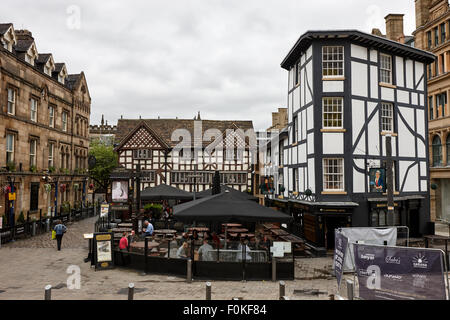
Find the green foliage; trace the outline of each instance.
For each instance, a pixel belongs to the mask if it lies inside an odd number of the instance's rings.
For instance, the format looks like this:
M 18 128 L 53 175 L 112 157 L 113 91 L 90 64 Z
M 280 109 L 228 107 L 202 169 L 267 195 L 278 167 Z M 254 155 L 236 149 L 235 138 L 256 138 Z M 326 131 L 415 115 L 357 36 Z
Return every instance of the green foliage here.
M 53 166 L 50 166 L 48 169 L 49 173 L 54 173 L 56 170 L 57 169 Z
M 17 171 L 16 170 L 16 166 L 14 162 L 9 162 L 8 161 L 7 166 L 8 171 L 13 172 Z
M 25 223 L 25 220 L 24 215 L 22 210 L 17 220 L 18 225 L 19 224 L 21 224 Z
M 31 165 L 33 166 L 30 166 L 30 170 L 31 172 L 36 173 L 37 171 L 37 167 L 35 165 Z
M 154 218 L 159 219 L 161 216 L 163 208 L 161 204 L 147 204 L 142 208 L 144 209 L 146 213 L 151 213 Z
M 118 161 L 118 157 L 114 150 L 113 146 L 108 145 L 101 141 L 97 139 L 90 143 L 90 148 L 89 155 L 95 156 L 96 160 L 96 164 L 93 168 L 89 170 L 90 176 L 94 179 L 98 188 L 98 183 L 102 184 L 101 188 L 102 187 L 106 187 L 109 183 L 109 178 L 111 173 L 117 166 Z
M 62 213 L 65 213 L 63 214 L 69 213 L 70 209 L 70 203 L 68 202 L 64 202 L 61 206 Z

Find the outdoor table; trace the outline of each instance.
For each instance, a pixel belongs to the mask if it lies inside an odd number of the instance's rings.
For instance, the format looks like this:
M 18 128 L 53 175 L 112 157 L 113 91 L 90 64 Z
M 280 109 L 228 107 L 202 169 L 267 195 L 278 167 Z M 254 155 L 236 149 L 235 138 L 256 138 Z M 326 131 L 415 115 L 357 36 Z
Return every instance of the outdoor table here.
M 290 234 L 286 231 L 282 229 L 270 229 L 271 232 L 276 235 L 279 236 L 289 235 Z
M 249 231 L 248 229 L 242 228 L 232 228 L 228 229 L 228 232 L 235 233 L 245 233 Z
M 192 227 L 187 229 L 189 230 L 187 231 L 192 231 L 196 230 L 198 232 L 205 232 L 209 231 L 209 228 L 205 227 Z
M 425 242 L 425 247 L 428 248 L 429 248 L 429 241 L 432 240 L 443 240 L 445 243 L 445 254 L 447 259 L 446 263 L 447 265 L 447 269 L 449 266 L 449 261 L 450 263 L 448 256 L 448 242 L 450 239 L 450 237 L 449 236 L 431 235 L 426 235 L 424 236 Z
M 145 248 L 145 241 L 141 241 L 139 242 L 135 242 L 131 244 L 130 245 L 130 250 L 133 248 L 140 250 L 142 249 L 143 251 Z M 150 253 L 151 249 L 158 248 L 160 245 L 160 243 L 155 241 L 149 241 L 148 244 L 148 248 Z
M 234 223 L 223 223 L 222 226 L 231 227 L 242 227 L 242 224 Z
M 118 226 L 120 228 L 132 228 L 133 226 L 133 224 L 131 223 L 119 223 Z
M 159 230 L 154 230 L 155 235 L 156 234 L 169 235 L 174 235 L 178 232 L 176 230 L 168 229 L 157 229 Z

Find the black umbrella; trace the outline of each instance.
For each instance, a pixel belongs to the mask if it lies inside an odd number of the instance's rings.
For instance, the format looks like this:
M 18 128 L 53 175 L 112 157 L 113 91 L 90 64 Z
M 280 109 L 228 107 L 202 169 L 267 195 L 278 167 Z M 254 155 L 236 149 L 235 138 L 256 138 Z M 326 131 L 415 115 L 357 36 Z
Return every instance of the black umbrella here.
M 147 201 L 170 200 L 190 200 L 194 197 L 192 194 L 183 190 L 164 184 L 157 185 L 159 186 L 144 189 L 140 194 L 141 200 Z
M 254 201 L 258 201 L 260 200 L 256 197 L 245 192 L 242 192 L 230 187 L 226 185 L 221 185 L 221 192 L 229 191 L 231 193 L 238 197 L 242 197 L 244 199 Z M 196 193 L 196 198 L 201 198 L 208 197 L 212 195 L 212 189 L 208 189 L 203 191 Z
M 177 220 L 185 222 L 221 222 L 223 223 L 232 221 L 253 222 L 275 222 L 286 223 L 291 221 L 292 217 L 279 211 L 263 206 L 253 201 L 248 201 L 240 195 L 230 191 L 226 191 L 213 196 L 205 197 L 201 199 L 184 203 L 174 207 L 174 216 Z

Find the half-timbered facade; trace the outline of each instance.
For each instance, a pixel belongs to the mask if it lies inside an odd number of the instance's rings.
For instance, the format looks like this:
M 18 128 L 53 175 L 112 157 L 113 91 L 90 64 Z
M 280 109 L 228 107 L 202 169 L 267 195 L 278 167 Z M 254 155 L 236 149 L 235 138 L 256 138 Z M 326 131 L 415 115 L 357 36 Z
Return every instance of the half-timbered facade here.
M 220 173 L 221 182 L 237 190 L 245 192 L 252 190 L 252 170 L 251 149 L 248 143 L 254 134 L 252 121 L 223 121 L 201 120 L 164 119 L 131 120 L 126 119 L 118 119 L 115 149 L 119 157 L 119 165 L 133 172 L 139 165 L 141 170 L 141 190 L 164 183 L 189 192 L 194 192 L 194 180 L 196 181 L 197 191 L 207 190 L 211 187 L 213 174 L 217 169 Z M 226 146 L 233 146 L 227 152 Z M 242 136 L 241 131 L 247 135 Z
M 394 184 L 395 204 L 394 225 L 409 225 L 413 234 L 425 232 L 429 218 L 429 191 L 427 119 L 427 64 L 435 60 L 432 54 L 383 38 L 353 30 L 308 32 L 301 36 L 282 63 L 282 67 L 288 71 L 288 138 L 281 144 L 283 157 L 279 172 L 283 175 L 284 192 L 279 192 L 271 198 L 286 205 L 286 200 L 296 217 L 302 233 L 308 240 L 321 246 L 332 247 L 335 227 L 354 226 L 384 226 L 388 224 L 386 187 L 384 178 L 386 173 L 386 136 L 391 135 L 394 166 Z M 285 200 L 279 199 L 280 194 Z

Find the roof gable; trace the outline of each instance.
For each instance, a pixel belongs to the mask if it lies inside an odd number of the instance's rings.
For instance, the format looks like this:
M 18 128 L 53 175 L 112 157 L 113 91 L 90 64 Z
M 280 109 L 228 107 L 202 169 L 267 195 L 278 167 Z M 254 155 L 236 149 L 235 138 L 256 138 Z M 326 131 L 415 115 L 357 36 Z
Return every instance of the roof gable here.
M 124 149 L 142 149 L 146 148 L 157 149 L 167 149 L 170 147 L 143 121 L 133 130 L 129 133 L 115 149 L 117 150 Z

